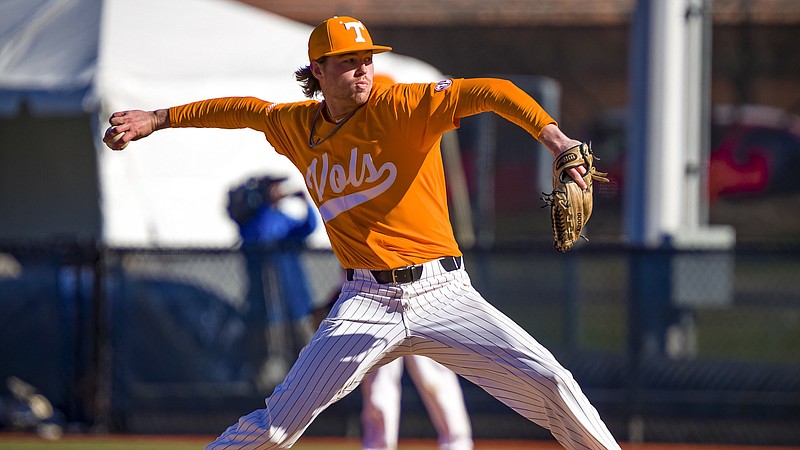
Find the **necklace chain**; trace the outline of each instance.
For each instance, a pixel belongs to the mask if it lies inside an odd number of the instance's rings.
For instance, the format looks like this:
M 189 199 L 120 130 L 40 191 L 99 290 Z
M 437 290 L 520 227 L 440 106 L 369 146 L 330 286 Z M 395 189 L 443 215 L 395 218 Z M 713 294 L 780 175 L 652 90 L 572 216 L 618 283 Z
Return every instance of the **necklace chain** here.
M 325 137 L 316 139 L 314 137 L 314 132 L 318 118 L 320 117 L 322 109 L 326 103 L 323 100 L 317 110 L 311 124 L 308 143 L 310 148 L 313 148 L 321 144 L 337 132 L 349 119 L 353 117 L 360 108 L 360 106 L 352 111 L 344 118 L 338 122 L 337 122 L 335 126 Z

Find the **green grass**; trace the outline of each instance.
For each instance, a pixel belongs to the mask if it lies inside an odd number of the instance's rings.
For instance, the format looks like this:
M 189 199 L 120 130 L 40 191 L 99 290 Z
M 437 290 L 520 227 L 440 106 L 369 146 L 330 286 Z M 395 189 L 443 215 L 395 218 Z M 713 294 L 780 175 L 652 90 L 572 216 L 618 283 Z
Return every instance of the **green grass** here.
M 0 450 L 198 450 L 202 450 L 207 443 L 213 440 L 213 436 L 149 436 L 127 435 L 67 436 L 58 440 L 44 440 L 34 435 L 12 434 L 0 434 Z M 296 450 L 361 450 L 358 440 L 341 438 L 304 437 L 291 449 Z M 519 450 L 523 449 L 540 450 L 557 450 L 561 448 L 553 441 L 534 442 L 509 440 L 501 441 L 481 441 L 475 443 L 475 450 Z M 435 440 L 401 440 L 397 450 L 438 450 Z
M 177 437 L 122 435 L 88 436 L 68 436 L 60 440 L 48 441 L 32 435 L 4 434 L 0 432 L 0 450 L 197 450 L 201 450 L 214 437 Z M 622 450 L 800 450 L 797 446 L 787 446 L 783 447 L 692 444 L 677 443 L 671 444 L 636 444 L 621 442 Z M 475 450 L 564 450 L 554 441 L 490 440 L 477 440 L 475 444 Z M 291 450 L 362 450 L 356 439 L 313 437 L 303 437 Z M 439 450 L 434 440 L 401 440 L 397 450 Z
M 127 439 L 123 437 L 93 438 L 69 438 L 51 441 L 29 437 L 20 437 L 18 438 L 0 438 L 0 449 L 5 450 L 133 450 L 147 449 L 152 450 L 194 450 L 203 448 L 205 442 L 198 439 L 185 440 L 181 439 L 161 439 L 155 438 L 149 439 L 135 438 Z
M 0 433 L 0 450 L 195 450 L 202 449 L 214 437 L 171 437 L 149 436 L 94 436 L 90 437 L 80 436 L 71 436 L 56 440 L 45 440 L 32 436 L 10 435 L 5 436 Z M 291 448 L 299 450 L 360 450 L 360 446 L 356 440 L 348 440 L 337 438 L 329 440 L 322 438 L 301 438 L 300 442 Z M 429 444 L 420 442 L 401 445 L 399 450 L 437 450 L 436 445 L 431 440 Z

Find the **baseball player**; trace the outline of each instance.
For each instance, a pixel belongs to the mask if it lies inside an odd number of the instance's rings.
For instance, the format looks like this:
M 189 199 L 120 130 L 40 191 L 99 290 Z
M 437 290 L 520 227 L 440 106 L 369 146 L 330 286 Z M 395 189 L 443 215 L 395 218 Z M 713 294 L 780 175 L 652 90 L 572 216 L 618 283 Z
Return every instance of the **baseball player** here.
M 567 137 L 537 102 L 508 81 L 499 79 L 450 79 L 428 84 L 373 85 L 373 54 L 390 51 L 391 47 L 375 45 L 365 26 L 355 18 L 342 16 L 325 20 L 310 33 L 308 52 L 310 64 L 294 73 L 310 100 L 279 104 L 251 97 L 210 99 L 153 111 L 125 111 L 113 113 L 103 141 L 115 151 L 158 130 L 174 127 L 250 128 L 261 132 L 276 151 L 285 156 L 302 172 L 311 196 L 319 210 L 334 252 L 347 274 L 339 298 L 281 384 L 265 400 L 265 407 L 245 415 L 221 434 L 207 449 L 254 449 L 287 448 L 293 445 L 320 412 L 352 391 L 369 371 L 402 356 L 415 354 L 429 357 L 476 384 L 532 422 L 547 428 L 564 447 L 572 449 L 619 449 L 617 443 L 570 373 L 526 331 L 487 302 L 471 284 L 448 217 L 446 193 L 439 143 L 443 133 L 458 126 L 460 118 L 491 110 L 523 128 L 557 155 L 581 143 Z M 574 167 L 567 173 L 584 189 L 584 167 Z

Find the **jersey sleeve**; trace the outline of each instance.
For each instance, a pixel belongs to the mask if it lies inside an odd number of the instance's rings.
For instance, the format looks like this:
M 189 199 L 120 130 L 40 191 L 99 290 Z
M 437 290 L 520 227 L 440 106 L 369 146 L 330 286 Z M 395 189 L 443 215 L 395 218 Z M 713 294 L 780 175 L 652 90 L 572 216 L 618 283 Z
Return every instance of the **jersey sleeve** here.
M 290 103 L 273 103 L 253 97 L 226 97 L 199 101 L 169 108 L 170 126 L 175 128 L 188 127 L 234 129 L 247 128 L 262 132 L 272 147 L 280 154 L 291 157 L 293 143 L 299 139 L 307 139 L 309 123 L 308 109 L 317 103 L 311 101 Z
M 490 78 L 477 78 L 475 79 L 463 79 L 458 85 L 458 104 L 455 114 L 457 118 L 465 117 L 484 112 L 491 111 L 512 122 L 529 132 L 534 138 L 538 139 L 543 128 L 549 124 L 556 124 L 555 120 L 530 96 L 511 82 L 507 80 Z
M 266 120 L 267 114 L 274 104 L 254 97 L 226 97 L 199 101 L 169 108 L 170 126 L 175 128 L 188 127 L 233 129 L 244 128 L 249 128 L 263 132 L 267 131 L 268 125 Z
M 435 141 L 445 132 L 458 127 L 461 118 L 485 112 L 493 112 L 521 127 L 537 139 L 546 125 L 557 123 L 533 98 L 508 80 L 489 78 L 477 78 L 473 79 L 454 79 L 441 81 L 437 83 L 398 85 L 394 86 L 394 112 L 404 134 L 414 147 L 423 150 L 429 149 Z

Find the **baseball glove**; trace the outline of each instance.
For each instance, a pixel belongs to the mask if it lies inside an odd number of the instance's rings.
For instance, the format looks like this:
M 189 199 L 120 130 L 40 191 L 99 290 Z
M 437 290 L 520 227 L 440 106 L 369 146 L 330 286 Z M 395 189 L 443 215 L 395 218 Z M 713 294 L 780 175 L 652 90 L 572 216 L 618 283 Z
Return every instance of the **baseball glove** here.
M 589 240 L 580 233 L 590 218 L 593 208 L 593 181 L 608 181 L 607 174 L 597 171 L 594 165 L 594 158 L 590 144 L 582 143 L 560 154 L 555 160 L 553 166 L 553 191 L 549 194 L 544 193 L 542 199 L 550 208 L 551 218 L 554 235 L 554 248 L 558 251 L 563 253 L 572 248 L 579 237 Z M 588 169 L 582 177 L 588 187 L 583 191 L 567 172 L 571 168 L 582 165 Z

